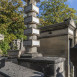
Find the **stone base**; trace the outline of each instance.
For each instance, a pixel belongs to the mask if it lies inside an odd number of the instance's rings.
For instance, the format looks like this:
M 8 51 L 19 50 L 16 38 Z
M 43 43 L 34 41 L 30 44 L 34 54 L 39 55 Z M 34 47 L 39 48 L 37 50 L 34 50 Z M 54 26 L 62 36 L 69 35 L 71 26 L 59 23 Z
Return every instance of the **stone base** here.
M 36 53 L 26 53 L 22 55 L 21 54 L 20 58 L 31 58 L 38 57 L 42 57 L 42 54 Z

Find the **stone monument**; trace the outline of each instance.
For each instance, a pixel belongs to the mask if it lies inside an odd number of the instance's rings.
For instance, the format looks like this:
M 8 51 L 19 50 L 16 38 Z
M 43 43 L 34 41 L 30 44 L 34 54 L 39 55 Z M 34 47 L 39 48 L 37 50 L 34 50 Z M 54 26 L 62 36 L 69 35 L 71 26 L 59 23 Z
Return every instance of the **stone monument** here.
M 40 45 L 40 41 L 38 39 L 37 41 L 37 36 L 41 35 L 40 34 L 40 32 L 38 28 L 37 30 L 37 26 L 39 23 L 39 18 L 37 18 L 37 14 L 39 14 L 39 9 L 36 5 L 36 3 L 40 1 L 41 0 L 24 0 L 27 2 L 27 6 L 25 8 L 24 6 L 24 11 L 27 15 L 28 16 L 24 18 L 24 22 L 26 26 L 27 24 L 27 28 L 24 32 L 25 35 L 27 35 L 27 39 L 28 40 L 24 41 L 24 45 L 26 48 L 26 53 L 22 56 L 20 57 L 33 57 L 42 56 L 40 53 L 39 55 L 37 51 L 37 47 L 41 46 Z
M 20 56 L 20 58 L 18 58 L 18 64 L 32 69 L 39 71 L 44 73 L 44 77 L 55 77 L 59 74 L 63 76 L 60 77 L 65 77 L 64 64 L 65 60 L 64 58 L 56 57 L 44 57 L 40 54 L 37 52 L 37 47 L 40 47 L 40 42 L 41 41 L 37 40 L 37 36 L 41 34 L 40 33 L 39 29 L 37 29 L 37 24 L 39 24 L 39 20 L 36 16 L 36 14 L 40 13 L 39 12 L 39 9 L 36 5 L 36 3 L 40 1 L 41 0 L 25 0 L 27 3 L 27 5 L 24 9 L 24 10 L 27 15 L 27 16 L 24 20 L 25 25 L 27 25 L 27 28 L 24 32 L 25 35 L 27 35 L 27 39 L 24 43 L 24 46 L 26 46 L 26 50 L 25 54 Z

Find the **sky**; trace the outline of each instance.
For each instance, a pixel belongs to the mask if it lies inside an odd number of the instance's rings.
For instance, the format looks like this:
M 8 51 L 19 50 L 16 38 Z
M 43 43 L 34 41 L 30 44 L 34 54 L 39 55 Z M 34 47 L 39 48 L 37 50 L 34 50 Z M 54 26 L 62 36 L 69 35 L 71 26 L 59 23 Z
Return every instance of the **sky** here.
M 67 3 L 68 4 L 70 8 L 75 8 L 73 9 L 77 10 L 77 0 L 68 0 Z M 42 1 L 44 0 L 39 0 Z M 22 1 L 23 1 L 24 0 L 22 0 Z
M 68 4 L 70 8 L 75 8 L 73 9 L 77 10 L 77 0 L 68 0 L 67 3 Z
M 67 4 L 68 4 L 70 8 L 75 8 L 73 9 L 77 10 L 77 0 L 67 0 Z M 23 2 L 24 5 L 26 3 L 22 0 Z M 39 1 L 43 1 L 45 0 L 41 0 Z M 38 5 L 39 7 L 39 4 Z

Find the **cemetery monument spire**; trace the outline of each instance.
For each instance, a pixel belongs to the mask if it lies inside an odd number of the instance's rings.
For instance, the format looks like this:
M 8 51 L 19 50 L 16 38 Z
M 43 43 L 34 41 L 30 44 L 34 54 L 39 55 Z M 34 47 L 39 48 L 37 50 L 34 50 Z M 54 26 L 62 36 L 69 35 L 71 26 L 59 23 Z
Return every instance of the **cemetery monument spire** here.
M 24 45 L 26 46 L 26 52 L 25 56 L 27 54 L 32 56 L 33 57 L 42 56 L 40 53 L 39 55 L 37 51 L 37 47 L 41 46 L 40 45 L 40 41 L 38 39 L 37 41 L 37 36 L 41 35 L 40 34 L 40 32 L 38 28 L 37 30 L 37 26 L 39 23 L 39 18 L 37 18 L 37 14 L 39 14 L 39 9 L 36 5 L 36 3 L 40 1 L 41 0 L 24 0 L 27 2 L 27 6 L 24 7 L 24 11 L 27 15 L 28 16 L 24 18 L 24 24 L 27 25 L 27 28 L 24 32 L 25 35 L 27 35 L 27 39 L 28 40 L 24 41 Z

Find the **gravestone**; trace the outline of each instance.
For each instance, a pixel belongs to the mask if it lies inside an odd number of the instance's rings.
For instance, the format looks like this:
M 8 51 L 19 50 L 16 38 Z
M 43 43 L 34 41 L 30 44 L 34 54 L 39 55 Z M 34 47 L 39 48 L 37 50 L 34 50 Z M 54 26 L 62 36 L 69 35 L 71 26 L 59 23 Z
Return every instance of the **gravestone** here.
M 55 57 L 37 57 L 35 58 L 28 59 L 30 58 L 24 58 L 18 59 L 18 63 L 23 66 L 26 67 L 33 69 L 38 71 L 43 72 L 45 77 L 61 77 L 59 76 L 64 77 L 65 77 L 65 66 L 64 68 L 65 64 L 65 58 Z
M 21 40 L 19 39 L 15 39 L 17 40 L 13 40 L 10 44 L 11 51 L 12 50 L 20 50 L 21 48 Z
M 17 58 L 20 50 L 21 50 L 21 40 L 19 39 L 17 39 L 13 41 L 10 45 L 10 50 L 8 50 L 8 54 L 7 54 L 9 58 Z
M 40 39 L 40 48 L 38 48 L 38 52 L 40 53 L 41 52 L 44 56 L 48 57 L 46 56 L 55 57 L 62 57 L 66 59 L 65 69 L 66 71 L 66 77 L 70 77 L 71 73 L 71 69 L 73 69 L 71 64 L 70 55 L 70 48 L 75 46 L 77 43 L 77 27 L 73 19 L 69 18 L 70 19 L 67 19 L 62 22 L 47 26 L 41 27 L 40 30 L 41 33 L 40 34 L 39 41 Z

